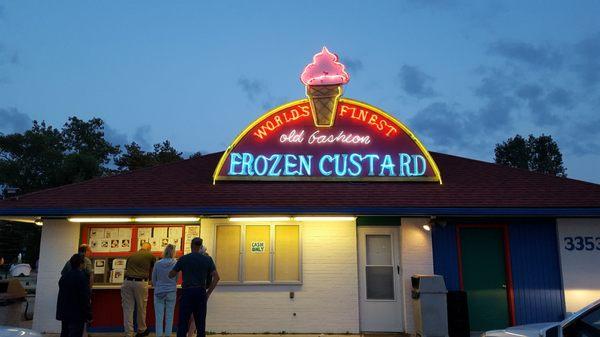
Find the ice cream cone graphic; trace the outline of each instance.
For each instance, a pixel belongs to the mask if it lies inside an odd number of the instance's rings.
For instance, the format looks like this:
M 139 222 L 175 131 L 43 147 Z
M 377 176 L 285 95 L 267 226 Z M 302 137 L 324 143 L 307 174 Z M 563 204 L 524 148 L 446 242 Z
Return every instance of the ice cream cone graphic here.
M 349 81 L 349 76 L 346 72 L 343 64 L 339 63 L 337 55 L 332 53 L 325 47 L 313 57 L 313 62 L 306 66 L 301 76 L 301 80 L 306 86 L 306 93 L 309 99 L 310 104 L 315 124 L 318 127 L 329 127 L 333 125 L 339 99 L 343 91 L 341 86 Z

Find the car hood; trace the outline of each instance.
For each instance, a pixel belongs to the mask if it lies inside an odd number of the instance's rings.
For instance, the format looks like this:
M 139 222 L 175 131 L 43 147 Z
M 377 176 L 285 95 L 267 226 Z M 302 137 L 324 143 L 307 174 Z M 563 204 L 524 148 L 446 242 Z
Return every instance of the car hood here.
M 517 337 L 521 336 L 526 337 L 539 337 L 541 332 L 546 330 L 561 323 L 559 322 L 550 322 L 546 323 L 540 323 L 510 327 L 506 329 L 502 330 L 496 330 L 487 332 L 485 336 L 494 337 L 505 337 L 509 336 L 513 337 Z
M 16 327 L 0 326 L 0 337 L 41 337 L 41 334 L 31 330 Z

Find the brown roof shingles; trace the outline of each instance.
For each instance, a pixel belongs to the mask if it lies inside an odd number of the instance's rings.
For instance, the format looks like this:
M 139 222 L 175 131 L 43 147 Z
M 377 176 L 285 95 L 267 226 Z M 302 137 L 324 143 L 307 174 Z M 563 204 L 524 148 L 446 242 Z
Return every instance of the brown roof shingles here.
M 600 185 L 571 179 L 555 177 L 439 153 L 431 153 L 440 168 L 444 184 L 417 182 L 243 182 L 222 181 L 212 185 L 213 171 L 222 153 L 215 153 L 200 157 L 113 176 L 100 178 L 23 195 L 17 200 L 0 200 L 0 215 L 65 215 L 83 213 L 91 214 L 158 213 L 192 213 L 211 214 L 286 212 L 348 213 L 353 211 L 363 214 L 381 214 L 405 209 L 439 209 L 555 209 L 562 208 L 594 209 L 600 213 Z

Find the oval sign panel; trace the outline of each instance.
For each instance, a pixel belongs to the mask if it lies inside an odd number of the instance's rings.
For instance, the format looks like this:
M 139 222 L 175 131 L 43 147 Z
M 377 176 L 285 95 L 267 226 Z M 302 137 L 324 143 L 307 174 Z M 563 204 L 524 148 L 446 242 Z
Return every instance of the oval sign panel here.
M 309 180 L 328 181 L 429 181 L 442 183 L 437 166 L 428 152 L 408 128 L 388 114 L 372 106 L 354 100 L 342 98 L 343 86 L 349 82 L 350 77 L 336 55 L 323 47 L 322 51 L 314 55 L 312 63 L 306 66 L 300 78 L 306 89 L 307 99 L 292 102 L 271 110 L 253 123 L 236 138 L 233 143 L 224 153 L 214 173 L 214 180 Z
M 441 182 L 439 170 L 429 153 L 411 131 L 391 116 L 372 106 L 350 99 L 340 98 L 336 107 L 336 112 L 326 124 L 320 123 L 323 119 L 315 115 L 308 99 L 296 101 L 279 107 L 267 113 L 253 123 L 239 135 L 223 155 L 214 174 L 214 180 L 263 180 L 374 181 L 424 181 Z

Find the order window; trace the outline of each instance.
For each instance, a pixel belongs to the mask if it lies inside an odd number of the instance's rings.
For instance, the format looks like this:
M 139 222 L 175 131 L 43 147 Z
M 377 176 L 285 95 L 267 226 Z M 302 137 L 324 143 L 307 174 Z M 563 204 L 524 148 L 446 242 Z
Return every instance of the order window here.
M 217 225 L 216 232 L 216 248 L 215 261 L 222 281 L 237 283 L 299 283 L 301 279 L 301 255 L 300 230 L 299 225 L 252 224 L 254 225 Z

